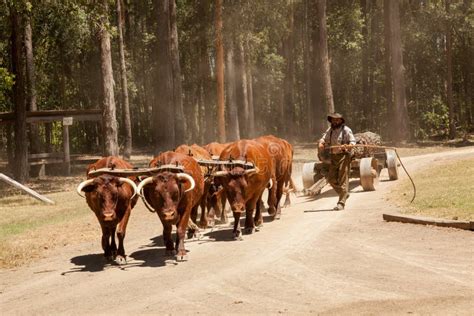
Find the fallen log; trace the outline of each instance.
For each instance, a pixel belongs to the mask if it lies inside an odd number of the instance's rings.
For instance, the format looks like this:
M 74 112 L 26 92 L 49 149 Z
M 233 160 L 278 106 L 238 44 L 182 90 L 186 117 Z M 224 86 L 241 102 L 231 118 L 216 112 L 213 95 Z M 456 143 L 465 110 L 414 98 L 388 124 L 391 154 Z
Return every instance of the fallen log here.
M 2 173 L 0 173 L 0 179 L 8 184 L 13 186 L 19 189 L 24 191 L 31 196 L 45 203 L 51 204 L 55 204 L 55 202 L 51 200 L 31 189 L 14 180 L 7 176 Z

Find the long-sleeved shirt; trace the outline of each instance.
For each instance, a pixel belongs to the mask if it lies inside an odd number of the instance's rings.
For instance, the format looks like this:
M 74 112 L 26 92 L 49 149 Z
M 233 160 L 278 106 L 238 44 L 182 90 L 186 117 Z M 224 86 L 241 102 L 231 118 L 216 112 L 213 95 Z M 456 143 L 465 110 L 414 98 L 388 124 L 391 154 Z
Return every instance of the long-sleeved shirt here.
M 352 145 L 356 144 L 356 140 L 351 129 L 343 124 L 341 127 L 334 129 L 330 128 L 321 136 L 320 142 L 324 142 L 327 147 L 331 146 L 335 146 L 345 144 L 352 144 Z M 340 150 L 332 150 L 332 153 L 336 153 L 340 152 Z

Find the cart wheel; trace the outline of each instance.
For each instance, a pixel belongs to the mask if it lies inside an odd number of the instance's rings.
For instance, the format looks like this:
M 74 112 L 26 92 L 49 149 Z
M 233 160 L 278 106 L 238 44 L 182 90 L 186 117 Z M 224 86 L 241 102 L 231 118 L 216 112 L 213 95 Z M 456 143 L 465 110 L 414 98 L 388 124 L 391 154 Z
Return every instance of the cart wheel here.
M 386 150 L 386 154 L 387 160 L 386 160 L 388 171 L 390 181 L 391 180 L 397 180 L 398 178 L 398 170 L 397 157 L 396 152 L 392 149 L 388 149 Z
M 360 160 L 360 181 L 364 191 L 375 191 L 375 186 L 378 182 L 379 178 L 378 167 L 378 162 L 376 158 L 371 157 L 367 157 Z
M 303 185 L 304 189 L 308 189 L 309 188 L 315 183 L 314 178 L 315 173 L 314 169 L 315 163 L 313 162 L 309 163 L 305 163 L 303 164 L 302 175 Z

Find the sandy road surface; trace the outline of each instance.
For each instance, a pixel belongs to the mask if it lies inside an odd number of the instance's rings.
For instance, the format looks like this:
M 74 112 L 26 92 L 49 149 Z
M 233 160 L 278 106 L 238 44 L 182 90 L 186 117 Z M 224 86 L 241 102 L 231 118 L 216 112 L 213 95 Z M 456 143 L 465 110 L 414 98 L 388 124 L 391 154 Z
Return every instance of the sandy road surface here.
M 98 242 L 65 247 L 29 267 L 0 272 L 0 306 L 2 315 L 21 314 L 165 314 L 289 313 L 352 314 L 474 314 L 474 234 L 468 231 L 386 222 L 382 221 L 382 212 L 394 209 L 385 200 L 390 188 L 398 182 L 381 181 L 376 192 L 363 192 L 354 180 L 347 210 L 340 212 L 327 211 L 335 205 L 336 197 L 329 191 L 316 200 L 309 200 L 305 197 L 294 198 L 292 208 L 284 209 L 281 221 L 266 223 L 260 232 L 244 237 L 244 241 L 232 241 L 230 227 L 222 227 L 206 234 L 205 240 L 188 241 L 189 261 L 177 264 L 164 260 L 159 221 L 155 214 L 148 213 L 141 203 L 132 215 L 125 246 L 130 260 L 125 267 L 104 266 Z M 404 159 L 405 163 L 411 171 L 433 162 L 474 156 L 474 150 L 470 148 L 445 153 L 433 154 Z

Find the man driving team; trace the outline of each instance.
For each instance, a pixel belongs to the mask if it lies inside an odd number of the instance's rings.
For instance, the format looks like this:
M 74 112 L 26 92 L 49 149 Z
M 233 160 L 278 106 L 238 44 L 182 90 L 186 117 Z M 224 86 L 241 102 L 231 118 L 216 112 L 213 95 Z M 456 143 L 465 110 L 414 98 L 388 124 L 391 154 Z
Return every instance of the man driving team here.
M 318 149 L 321 153 L 325 148 L 329 149 L 330 159 L 329 171 L 326 177 L 328 182 L 338 194 L 339 198 L 337 204 L 333 209 L 336 211 L 343 210 L 345 206 L 346 201 L 349 197 L 349 177 L 351 158 L 351 145 L 357 144 L 351 129 L 345 125 L 345 121 L 342 115 L 338 113 L 332 113 L 326 117 L 331 124 L 331 125 L 322 136 L 318 144 Z M 331 148 L 336 145 L 338 147 Z

